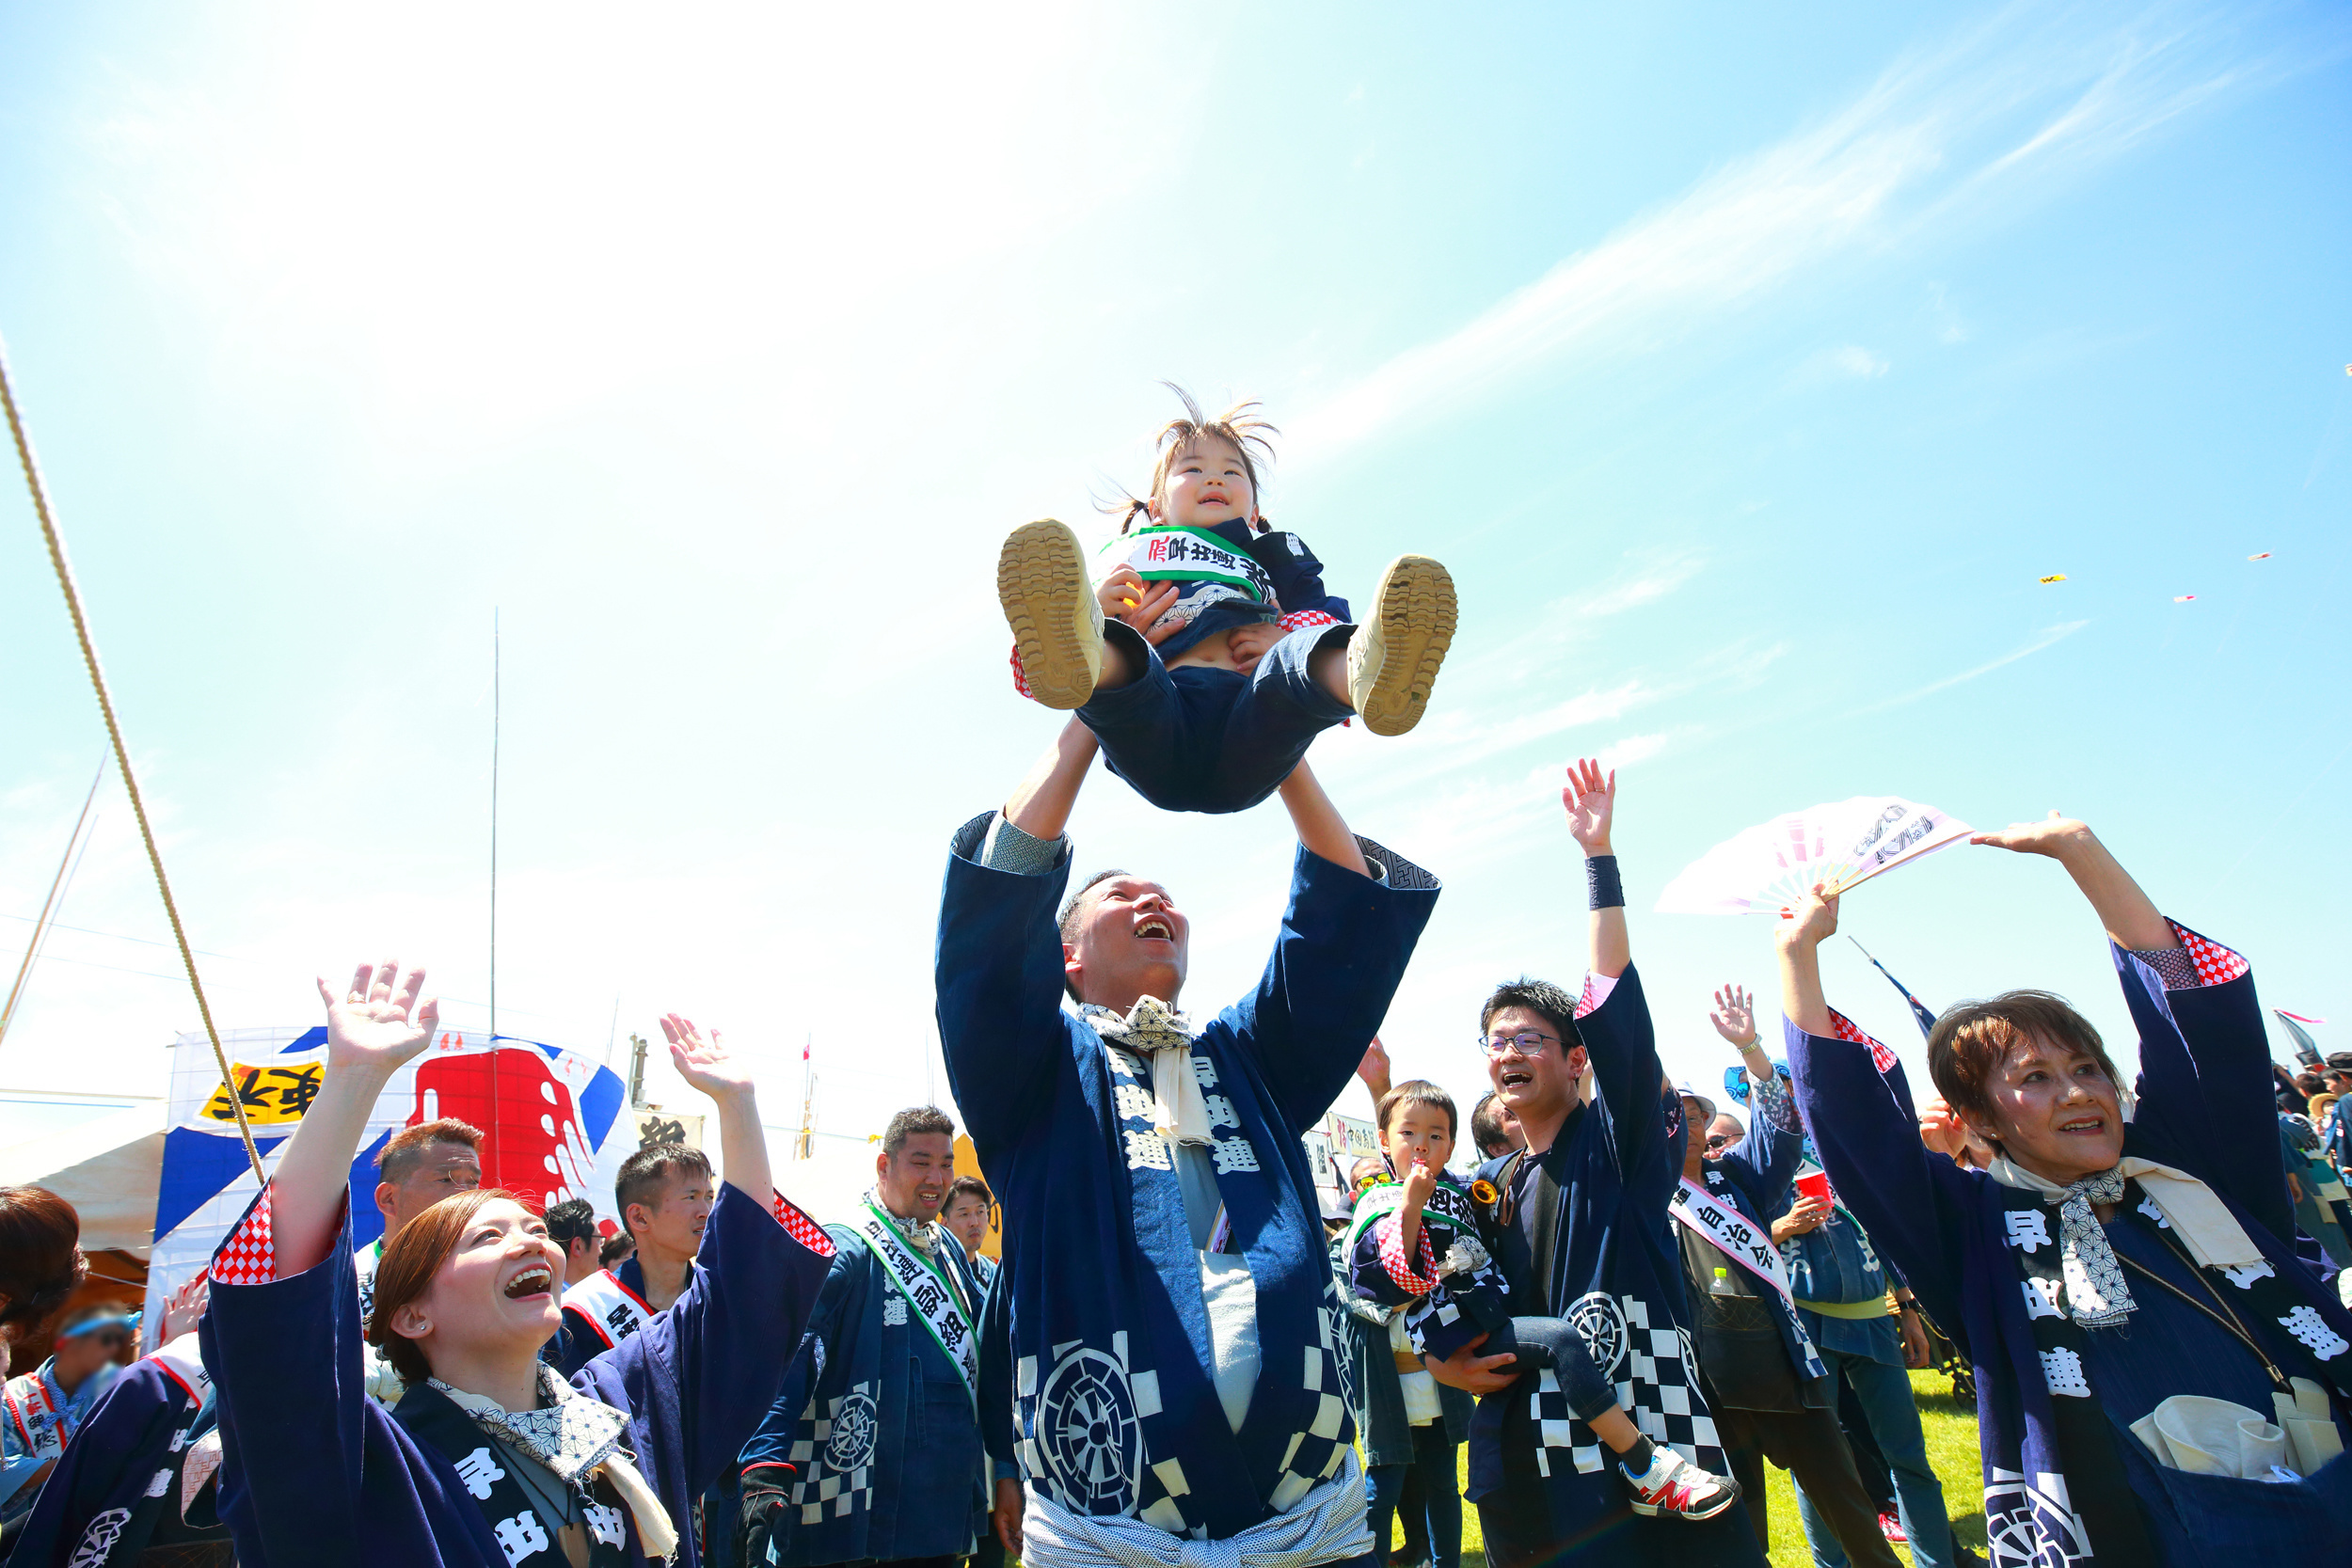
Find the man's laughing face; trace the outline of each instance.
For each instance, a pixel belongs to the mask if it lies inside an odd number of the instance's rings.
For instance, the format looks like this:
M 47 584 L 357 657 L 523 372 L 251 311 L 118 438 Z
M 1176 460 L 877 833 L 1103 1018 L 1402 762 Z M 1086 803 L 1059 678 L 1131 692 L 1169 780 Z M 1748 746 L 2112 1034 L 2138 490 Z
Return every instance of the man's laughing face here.
M 1189 924 L 1159 883 L 1122 874 L 1089 888 L 1077 926 L 1077 942 L 1064 945 L 1067 973 L 1082 999 L 1124 1010 L 1139 996 L 1150 995 L 1173 1007 L 1183 985 L 1188 962 Z

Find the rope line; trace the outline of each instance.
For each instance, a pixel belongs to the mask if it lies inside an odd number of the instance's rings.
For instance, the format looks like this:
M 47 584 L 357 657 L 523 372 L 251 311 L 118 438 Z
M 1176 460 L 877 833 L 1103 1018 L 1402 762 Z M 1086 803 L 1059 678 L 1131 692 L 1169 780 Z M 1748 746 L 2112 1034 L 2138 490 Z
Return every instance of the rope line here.
M 222 1078 L 225 1092 L 257 1182 L 267 1183 L 242 1101 L 203 990 L 195 958 L 177 909 L 89 629 L 80 596 L 13 391 L 4 343 L 0 343 L 0 399 L 48 550 L 106 727 L 110 742 L 198 1007 Z

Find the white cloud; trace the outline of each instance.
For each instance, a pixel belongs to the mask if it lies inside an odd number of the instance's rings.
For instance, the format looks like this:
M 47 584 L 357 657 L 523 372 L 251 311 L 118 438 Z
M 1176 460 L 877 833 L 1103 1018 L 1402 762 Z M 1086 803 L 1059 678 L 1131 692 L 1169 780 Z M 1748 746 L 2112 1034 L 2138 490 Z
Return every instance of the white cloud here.
M 1934 693 L 1964 683 L 2041 652 L 2086 626 L 2089 621 L 2075 621 L 2053 626 L 2037 634 L 2017 649 L 1973 668 L 1857 710 L 1858 714 L 1872 713 L 1905 705 Z
M 2159 13 L 2086 34 L 2019 5 L 1942 48 L 1900 61 L 1842 110 L 1776 144 L 1728 164 L 1677 198 L 1566 259 L 1448 335 L 1402 352 L 1289 425 L 1293 451 L 1303 458 L 1343 448 L 1414 412 L 1475 401 L 1540 368 L 1571 361 L 1588 372 L 1596 361 L 1649 351 L 1845 258 L 1900 243 L 1929 223 L 1959 221 L 1996 196 L 2015 206 L 2044 182 L 2128 147 L 2179 116 L 2278 66 L 2221 59 L 2234 35 L 2218 16 L 2171 24 Z M 1856 348 L 1849 374 L 1878 374 L 1884 364 Z
M 1855 378 L 1873 378 L 1884 375 L 1891 367 L 1886 359 L 1858 345 L 1848 344 L 1830 352 L 1829 361 L 1836 370 Z

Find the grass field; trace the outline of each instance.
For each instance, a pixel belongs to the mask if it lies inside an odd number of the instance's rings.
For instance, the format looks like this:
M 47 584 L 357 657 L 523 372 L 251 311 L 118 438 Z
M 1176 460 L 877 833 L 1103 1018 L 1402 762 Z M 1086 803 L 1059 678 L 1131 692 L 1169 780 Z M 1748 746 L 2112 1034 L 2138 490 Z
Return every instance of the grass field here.
M 1912 1373 L 1931 1460 L 1943 1484 L 1956 1541 L 1983 1553 L 1985 1546 L 1977 1422 L 1973 1412 L 1957 1404 L 1950 1396 L 1948 1377 L 1933 1372 Z M 1787 1472 L 1768 1466 L 1772 1547 L 1769 1558 L 1775 1568 L 1809 1568 L 1813 1560 L 1798 1521 L 1793 1492 Z M 1465 1568 L 1486 1568 L 1475 1509 L 1465 1506 Z M 1909 1563 L 1908 1549 L 1898 1545 L 1897 1555 Z M 1391 1542 L 1391 1551 L 1402 1543 L 1399 1535 Z M 1466 1482 L 1467 1449 L 1461 1459 Z

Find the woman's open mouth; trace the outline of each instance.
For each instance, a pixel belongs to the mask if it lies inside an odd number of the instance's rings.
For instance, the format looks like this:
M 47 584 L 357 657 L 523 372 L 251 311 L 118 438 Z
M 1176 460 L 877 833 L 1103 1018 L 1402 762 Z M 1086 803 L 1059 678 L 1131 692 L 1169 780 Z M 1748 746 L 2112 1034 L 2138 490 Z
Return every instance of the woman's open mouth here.
M 2094 1135 L 2104 1132 L 2105 1118 L 2102 1115 L 2074 1117 L 2060 1123 L 2057 1129 L 2061 1134 L 2077 1135 Z
M 534 1264 L 527 1267 L 516 1275 L 503 1290 L 504 1296 L 511 1300 L 520 1300 L 530 1296 L 548 1293 L 552 1287 L 553 1277 L 551 1270 L 543 1264 Z

